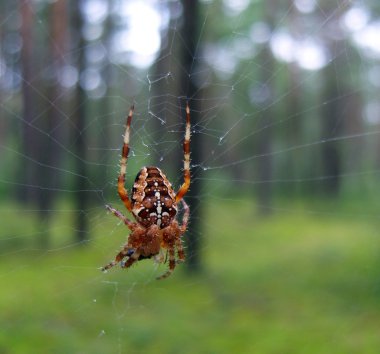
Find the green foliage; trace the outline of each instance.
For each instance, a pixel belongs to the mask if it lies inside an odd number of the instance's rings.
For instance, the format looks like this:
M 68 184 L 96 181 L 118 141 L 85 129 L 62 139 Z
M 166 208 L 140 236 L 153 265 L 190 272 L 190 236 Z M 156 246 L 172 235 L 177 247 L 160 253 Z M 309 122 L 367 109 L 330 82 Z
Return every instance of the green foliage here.
M 115 269 L 104 275 L 97 269 L 114 256 L 127 234 L 126 229 L 100 208 L 91 212 L 92 238 L 86 248 L 72 243 L 62 248 L 62 237 L 68 235 L 69 214 L 59 213 L 53 225 L 55 243 L 48 252 L 36 251 L 30 246 L 15 253 L 2 253 L 0 273 L 3 285 L 0 295 L 0 352 L 9 353 L 278 353 L 376 353 L 379 347 L 380 303 L 378 220 L 365 212 L 354 217 L 349 211 L 352 206 L 327 205 L 319 211 L 316 205 L 297 203 L 280 205 L 275 215 L 264 219 L 255 218 L 253 203 L 247 200 L 215 200 L 208 205 L 202 249 L 204 264 L 203 274 L 186 277 L 183 266 L 179 266 L 171 278 L 160 282 L 154 278 L 165 270 L 162 266 L 157 270 L 151 261 L 143 261 L 128 271 Z M 9 215 L 9 222 L 18 223 L 18 217 Z M 28 235 L 28 230 L 24 229 L 22 235 Z M 24 228 L 32 228 L 27 222 Z

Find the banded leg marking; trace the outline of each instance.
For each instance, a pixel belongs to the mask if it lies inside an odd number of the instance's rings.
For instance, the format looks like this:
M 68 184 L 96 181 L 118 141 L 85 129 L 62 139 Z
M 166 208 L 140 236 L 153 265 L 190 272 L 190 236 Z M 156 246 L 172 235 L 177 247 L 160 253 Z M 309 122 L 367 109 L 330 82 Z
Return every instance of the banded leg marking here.
M 118 193 L 120 198 L 123 202 L 128 211 L 132 211 L 132 204 L 128 196 L 128 192 L 125 186 L 126 175 L 127 161 L 129 153 L 130 127 L 134 110 L 134 106 L 132 105 L 129 112 L 126 123 L 126 128 L 124 137 L 124 141 L 122 149 L 122 154 L 120 162 L 120 173 L 118 177 Z
M 188 103 L 187 102 L 186 109 L 186 125 L 185 136 L 183 144 L 184 156 L 184 182 L 178 191 L 176 195 L 176 202 L 179 202 L 187 192 L 190 186 L 190 144 L 191 130 L 190 115 L 190 111 Z

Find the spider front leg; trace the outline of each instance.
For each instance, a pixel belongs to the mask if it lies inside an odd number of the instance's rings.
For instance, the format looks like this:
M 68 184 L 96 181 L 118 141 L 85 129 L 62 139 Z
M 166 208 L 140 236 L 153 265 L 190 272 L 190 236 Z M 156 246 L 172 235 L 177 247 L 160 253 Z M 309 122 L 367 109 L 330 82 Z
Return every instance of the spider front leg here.
M 133 230 L 136 226 L 137 225 L 136 223 L 131 221 L 121 213 L 121 212 L 107 204 L 105 207 L 109 211 L 118 218 L 131 230 Z
M 126 175 L 127 161 L 129 153 L 129 149 L 130 127 L 134 109 L 134 106 L 131 106 L 127 120 L 125 133 L 124 138 L 124 143 L 122 149 L 122 155 L 120 163 L 120 173 L 118 177 L 118 193 L 120 198 L 123 202 L 128 211 L 132 211 L 132 205 L 131 201 L 128 196 L 128 192 L 125 187 Z
M 186 124 L 185 137 L 183 145 L 184 155 L 184 182 L 178 191 L 176 195 L 176 202 L 179 202 L 187 192 L 190 186 L 190 179 L 191 181 L 190 172 L 190 140 L 191 132 L 190 127 L 191 129 L 190 120 L 190 111 L 188 103 L 187 102 L 186 109 Z

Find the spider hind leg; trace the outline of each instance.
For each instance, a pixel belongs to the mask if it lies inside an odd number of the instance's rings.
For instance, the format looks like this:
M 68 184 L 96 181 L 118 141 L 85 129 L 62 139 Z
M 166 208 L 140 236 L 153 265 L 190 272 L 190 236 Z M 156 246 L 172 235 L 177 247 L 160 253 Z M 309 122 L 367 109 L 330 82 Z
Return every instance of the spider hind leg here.
M 169 255 L 169 268 L 165 273 L 161 275 L 156 278 L 157 280 L 161 280 L 166 278 L 170 276 L 173 272 L 175 268 L 177 263 L 175 257 L 175 251 L 174 247 L 170 247 L 168 251 Z

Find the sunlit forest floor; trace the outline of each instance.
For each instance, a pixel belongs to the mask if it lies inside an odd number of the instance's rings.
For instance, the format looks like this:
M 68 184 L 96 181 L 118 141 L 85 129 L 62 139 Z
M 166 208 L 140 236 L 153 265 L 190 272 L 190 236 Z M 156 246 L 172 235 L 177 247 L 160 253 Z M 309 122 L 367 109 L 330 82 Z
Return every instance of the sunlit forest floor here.
M 30 229 L 35 222 L 26 215 L 22 221 L 19 214 L 10 212 L 3 225 L 2 231 L 19 229 L 21 236 L 20 244 L 12 250 L 3 249 L 0 259 L 0 275 L 2 282 L 0 294 L 0 353 L 293 353 L 378 353 L 380 346 L 380 241 L 379 234 L 380 220 L 367 204 L 339 205 L 293 203 L 279 203 L 271 217 L 260 218 L 249 200 L 214 200 L 207 205 L 202 244 L 203 273 L 189 276 L 183 265 L 179 265 L 172 277 L 160 282 L 154 278 L 165 270 L 164 266 L 156 267 L 151 260 L 144 260 L 127 272 L 116 268 L 104 275 L 97 269 L 111 259 L 125 239 L 126 231 L 122 225 L 117 225 L 117 220 L 99 208 L 91 214 L 91 240 L 83 246 L 74 243 L 58 246 L 51 244 L 47 252 L 28 244 L 23 246 L 22 241 L 39 237 Z M 74 230 L 69 226 L 70 213 L 60 213 L 53 226 L 53 235 L 68 238 Z

